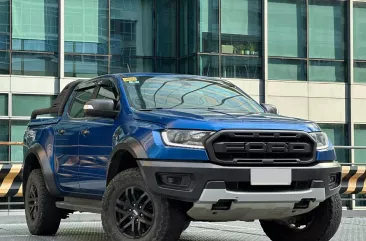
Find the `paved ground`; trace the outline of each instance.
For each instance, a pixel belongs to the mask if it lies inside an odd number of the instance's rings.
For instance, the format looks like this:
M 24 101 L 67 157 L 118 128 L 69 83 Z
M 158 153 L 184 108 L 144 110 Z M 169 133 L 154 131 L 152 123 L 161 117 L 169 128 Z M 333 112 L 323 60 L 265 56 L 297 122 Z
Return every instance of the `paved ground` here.
M 58 233 L 55 237 L 39 237 L 29 236 L 26 224 L 22 223 L 14 224 L 1 224 L 0 229 L 0 240 L 13 241 L 108 241 L 104 233 L 100 222 L 93 221 L 85 222 L 63 222 Z M 180 241 L 265 241 L 269 241 L 260 228 L 259 224 L 257 222 L 253 223 L 235 222 L 210 224 L 197 222 L 199 223 L 193 223 L 190 228 L 183 233 Z M 364 241 L 366 236 L 366 218 L 344 218 L 341 227 L 333 241 Z

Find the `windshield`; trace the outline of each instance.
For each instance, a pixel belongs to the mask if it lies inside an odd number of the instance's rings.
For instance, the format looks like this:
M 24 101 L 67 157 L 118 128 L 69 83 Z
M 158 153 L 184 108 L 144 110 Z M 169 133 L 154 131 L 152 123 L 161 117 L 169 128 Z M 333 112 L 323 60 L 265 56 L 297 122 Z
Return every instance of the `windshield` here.
M 123 85 L 127 94 L 130 105 L 134 108 L 139 110 L 162 109 L 202 109 L 225 110 L 256 113 L 260 112 L 264 112 L 260 105 L 244 93 L 222 81 L 218 79 L 210 79 L 195 77 L 155 76 L 143 76 L 141 77 L 131 77 L 123 78 Z

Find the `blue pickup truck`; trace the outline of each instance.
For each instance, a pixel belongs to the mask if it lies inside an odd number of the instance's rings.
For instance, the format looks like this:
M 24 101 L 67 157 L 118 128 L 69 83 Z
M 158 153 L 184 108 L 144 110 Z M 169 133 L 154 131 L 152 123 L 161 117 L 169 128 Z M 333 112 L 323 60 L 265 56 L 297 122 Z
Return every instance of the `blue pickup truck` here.
M 92 79 L 71 82 L 61 92 L 50 107 L 33 111 L 29 124 L 24 136 L 24 154 L 23 183 L 26 218 L 30 233 L 36 235 L 54 235 L 58 230 L 61 221 L 75 211 L 100 213 L 104 230 L 112 240 L 176 241 L 192 221 L 207 221 L 211 222 L 259 220 L 264 231 L 272 241 L 328 241 L 334 236 L 340 224 L 342 213 L 340 194 L 341 168 L 336 159 L 334 148 L 325 133 L 313 122 L 278 115 L 276 107 L 268 104 L 260 104 L 230 82 L 221 79 L 198 76 L 148 73 L 130 74 L 107 75 Z

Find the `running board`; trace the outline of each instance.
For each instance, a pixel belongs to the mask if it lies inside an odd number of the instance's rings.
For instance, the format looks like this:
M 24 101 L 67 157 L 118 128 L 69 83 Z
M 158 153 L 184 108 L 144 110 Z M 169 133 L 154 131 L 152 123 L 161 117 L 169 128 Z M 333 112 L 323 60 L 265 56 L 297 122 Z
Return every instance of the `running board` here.
M 73 198 L 69 197 L 65 197 L 64 201 L 60 201 L 56 202 L 56 207 L 58 208 L 75 211 L 85 212 L 96 213 L 100 214 L 101 212 L 101 201 L 97 200 L 89 199 Z

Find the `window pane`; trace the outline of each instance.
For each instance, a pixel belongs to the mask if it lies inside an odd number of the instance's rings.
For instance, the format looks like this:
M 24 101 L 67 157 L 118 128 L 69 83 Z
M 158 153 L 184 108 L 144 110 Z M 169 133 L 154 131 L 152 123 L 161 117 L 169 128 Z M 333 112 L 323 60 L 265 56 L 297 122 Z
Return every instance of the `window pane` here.
M 200 52 L 213 53 L 218 53 L 219 51 L 219 0 L 200 0 L 200 24 L 199 22 L 200 30 Z
M 298 60 L 278 59 L 269 59 L 268 67 L 268 71 L 269 79 L 274 80 L 306 80 L 306 62 L 302 60 Z
M 25 209 L 24 201 L 23 197 L 11 197 L 8 199 L 11 204 L 10 206 L 5 206 L 5 208 L 9 207 L 10 210 L 16 210 Z M 22 203 L 20 204 L 13 204 L 15 203 Z
M 58 56 L 42 54 L 24 53 L 16 53 L 12 52 L 12 74 L 17 75 L 45 76 L 58 76 Z
M 81 118 L 85 117 L 83 108 L 86 102 L 91 99 L 91 98 L 93 94 L 94 88 L 90 88 L 92 89 L 88 89 L 76 92 L 76 94 L 73 100 L 73 102 L 69 113 L 70 117 L 75 118 Z
M 185 74 L 189 74 L 194 75 L 198 74 L 197 71 L 197 56 L 193 56 L 179 60 L 179 73 Z
M 10 46 L 9 38 L 9 34 L 6 34 L 0 33 L 0 50 L 8 50 Z
M 108 54 L 108 0 L 65 0 L 65 53 L 79 53 L 102 54 Z
M 197 46 L 196 42 L 197 38 L 197 13 L 196 15 L 197 9 L 197 0 L 179 0 L 180 22 L 180 56 L 183 57 L 191 54 L 196 52 Z
M 256 79 L 260 79 L 262 75 L 261 58 L 251 57 L 229 56 L 222 56 L 222 77 L 227 78 L 237 78 Z
M 262 11 L 261 0 L 221 0 L 221 29 L 222 49 L 223 53 L 247 54 L 256 55 L 260 55 L 261 45 L 262 21 Z
M 176 57 L 176 46 L 177 12 L 177 0 L 161 0 L 156 2 L 157 6 L 157 23 L 156 28 L 157 26 L 156 52 L 156 56 L 169 57 Z
M 366 146 L 366 125 L 355 125 L 354 136 L 355 134 L 354 145 L 357 146 Z M 364 150 L 355 150 L 355 163 L 366 163 L 366 149 Z
M 328 136 L 333 145 L 338 146 L 347 146 L 349 145 L 348 136 L 348 132 L 347 125 L 341 124 L 319 124 L 320 127 Z M 340 149 L 336 149 L 337 159 L 339 162 L 344 163 L 349 163 L 350 161 L 349 156 L 349 152 L 348 150 Z
M 0 74 L 5 74 L 5 75 L 9 74 L 9 53 L 7 52 L 0 52 Z
M 10 30 L 9 19 L 9 13 L 10 9 L 9 4 L 9 0 L 1 0 L 0 3 L 0 50 L 8 50 L 10 46 L 9 43 L 9 34 Z M 0 66 L 1 64 L 1 52 L 0 54 Z M 1 71 L 1 65 L 0 68 L 0 74 L 2 74 Z
M 9 19 L 9 10 L 10 12 L 9 3 L 10 0 L 1 0 L 0 3 L 0 33 L 8 33 L 10 32 Z
M 309 52 L 310 58 L 321 58 L 340 59 L 344 59 L 345 55 L 346 31 L 346 2 L 337 0 L 332 1 L 326 0 L 309 0 L 310 5 L 309 8 Z
M 8 121 L 4 120 L 0 120 L 0 141 L 9 141 L 9 126 Z M 0 161 L 9 161 L 9 150 L 8 146 L 0 146 Z
M 96 97 L 98 99 L 110 99 L 116 101 L 117 101 L 118 93 L 116 89 L 112 86 L 104 86 L 100 88 L 98 93 Z
M 344 62 L 321 61 L 320 61 L 310 61 L 309 74 L 309 80 L 312 81 L 337 82 L 345 82 L 345 66 Z
M 108 70 L 108 57 L 100 56 L 81 56 L 77 55 L 67 56 L 66 54 L 65 59 L 65 76 L 68 77 L 94 77 L 102 75 L 107 74 Z
M 342 207 L 347 207 L 347 209 L 350 209 L 352 204 L 352 195 L 344 194 L 343 195 L 342 193 L 341 198 L 345 200 L 342 200 Z
M 366 62 L 355 62 L 354 65 L 354 82 L 361 82 L 366 83 Z
M 0 94 L 0 116 L 7 116 L 8 114 L 8 95 L 4 94 Z
M 39 109 L 51 107 L 51 105 L 56 96 L 36 95 L 13 95 L 12 98 L 12 112 L 13 116 L 30 116 L 32 112 L 36 109 Z
M 205 76 L 215 77 L 219 77 L 219 58 L 218 56 L 214 56 L 202 55 L 203 56 L 199 56 L 200 64 L 200 75 Z
M 176 73 L 176 61 L 173 59 L 156 59 L 156 71 L 154 72 L 165 73 Z
M 366 23 L 366 3 L 356 2 L 354 2 L 354 14 L 353 12 L 354 19 L 354 23 L 353 21 L 354 27 L 353 35 L 354 39 L 354 59 L 365 60 L 366 60 L 366 33 L 365 29 Z
M 111 73 L 119 73 L 140 72 L 152 72 L 154 68 L 153 67 L 153 60 L 151 59 L 133 58 L 118 56 L 112 56 L 111 65 Z
M 307 9 L 305 0 L 294 0 L 290 1 L 286 0 L 269 0 L 268 5 L 268 45 L 269 56 L 303 57 L 304 59 L 306 56 L 306 44 L 307 40 L 306 29 L 306 15 Z
M 366 194 L 356 194 L 356 206 L 359 207 L 365 207 L 366 205 Z
M 153 25 L 154 21 L 153 12 L 154 9 L 153 0 L 111 0 L 111 50 L 112 54 L 131 56 L 153 56 Z
M 12 120 L 11 123 L 11 141 L 16 142 L 23 142 L 23 139 L 25 131 L 27 127 L 28 121 L 18 121 Z M 23 160 L 23 146 L 19 146 L 13 145 L 11 147 L 11 161 L 14 162 L 22 162 Z
M 12 40 L 13 44 L 12 46 L 13 50 L 45 51 L 46 52 L 58 52 L 58 0 L 34 0 L 30 1 L 18 0 L 12 0 Z

